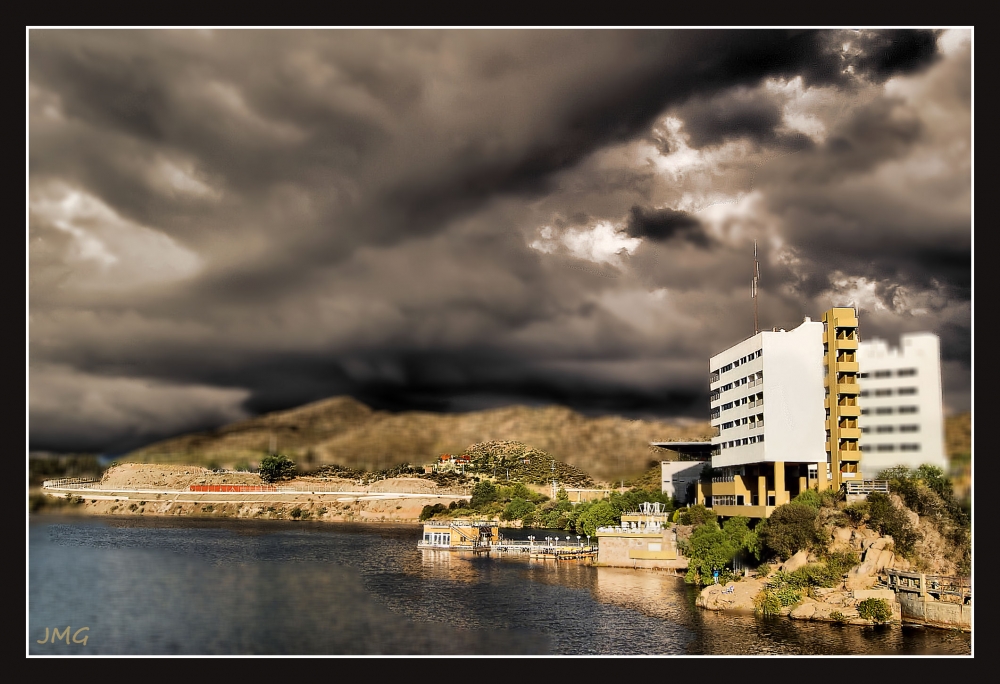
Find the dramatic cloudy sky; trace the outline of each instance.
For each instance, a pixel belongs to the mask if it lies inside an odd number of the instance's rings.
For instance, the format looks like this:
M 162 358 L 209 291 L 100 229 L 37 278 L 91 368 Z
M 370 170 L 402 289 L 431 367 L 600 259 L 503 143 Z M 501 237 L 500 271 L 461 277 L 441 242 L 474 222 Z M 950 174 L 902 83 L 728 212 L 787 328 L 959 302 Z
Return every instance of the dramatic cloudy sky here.
M 860 307 L 862 338 L 897 340 L 902 331 L 933 331 L 941 337 L 947 411 L 969 410 L 971 393 L 972 251 L 971 30 L 450 30 L 446 31 L 30 30 L 28 89 L 29 428 L 31 449 L 121 451 L 161 437 L 345 393 L 380 409 L 461 411 L 513 404 L 564 404 L 589 414 L 708 419 L 708 358 L 754 333 L 749 291 L 755 239 L 761 260 L 760 326 L 790 328 L 834 305 Z

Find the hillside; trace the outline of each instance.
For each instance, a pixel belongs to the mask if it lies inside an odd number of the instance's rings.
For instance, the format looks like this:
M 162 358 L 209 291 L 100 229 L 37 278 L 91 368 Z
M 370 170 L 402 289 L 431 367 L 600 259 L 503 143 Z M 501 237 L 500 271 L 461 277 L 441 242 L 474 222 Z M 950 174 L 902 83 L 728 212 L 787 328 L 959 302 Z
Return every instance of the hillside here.
M 185 435 L 152 444 L 126 455 L 124 461 L 232 465 L 240 461 L 258 462 L 273 446 L 308 470 L 327 463 L 362 469 L 385 469 L 403 463 L 419 464 L 431 462 L 441 453 L 461 453 L 471 445 L 495 441 L 517 441 L 541 451 L 602 481 L 635 476 L 647 469 L 650 461 L 662 459 L 665 452 L 648 447 L 650 441 L 707 439 L 711 433 L 708 422 L 685 425 L 662 421 L 645 421 L 614 417 L 589 418 L 563 407 L 534 408 L 518 406 L 460 414 L 438 414 L 422 412 L 393 413 L 377 411 L 349 397 L 335 397 L 285 411 L 274 412 L 207 431 Z

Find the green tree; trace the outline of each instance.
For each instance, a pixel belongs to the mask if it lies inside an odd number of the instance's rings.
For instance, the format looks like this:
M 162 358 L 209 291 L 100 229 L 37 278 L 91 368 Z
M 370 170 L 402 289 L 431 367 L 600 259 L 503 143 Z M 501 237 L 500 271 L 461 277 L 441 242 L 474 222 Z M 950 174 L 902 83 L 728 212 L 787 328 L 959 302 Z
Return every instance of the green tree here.
M 535 509 L 535 504 L 523 498 L 518 497 L 511 500 L 505 508 L 502 515 L 502 519 L 510 521 L 515 520 L 520 520 L 529 514 L 533 513 Z
M 789 503 L 777 507 L 768 519 L 760 532 L 763 546 L 784 560 L 800 550 L 810 548 L 818 541 L 816 526 L 817 510 L 810 506 L 798 503 Z
M 259 475 L 264 482 L 272 483 L 277 481 L 290 479 L 294 477 L 296 472 L 296 464 L 283 454 L 267 455 L 262 461 L 259 470 Z
M 614 526 L 620 522 L 620 517 L 608 501 L 604 500 L 594 503 L 585 509 L 578 519 L 576 525 L 576 530 L 593 537 L 596 533 L 598 527 Z
M 498 494 L 496 486 L 490 480 L 485 480 L 476 484 L 473 489 L 469 505 L 470 508 L 479 509 L 497 500 Z
M 706 584 L 712 580 L 712 574 L 715 569 L 720 570 L 729 564 L 735 556 L 738 550 L 732 543 L 725 531 L 714 520 L 698 526 L 694 529 L 686 545 L 686 552 L 689 558 L 688 571 L 685 578 L 687 582 L 699 585 Z
M 678 522 L 683 525 L 699 525 L 704 524 L 710 521 L 717 521 L 717 516 L 714 511 L 705 507 L 703 504 L 697 504 L 680 511 L 678 518 Z

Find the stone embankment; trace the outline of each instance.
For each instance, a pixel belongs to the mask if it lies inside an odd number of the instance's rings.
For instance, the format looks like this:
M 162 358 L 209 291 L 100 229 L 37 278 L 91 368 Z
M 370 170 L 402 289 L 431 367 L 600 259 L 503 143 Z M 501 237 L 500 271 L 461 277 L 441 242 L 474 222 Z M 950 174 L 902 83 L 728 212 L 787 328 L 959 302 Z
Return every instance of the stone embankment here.
M 835 588 L 810 588 L 796 605 L 782 607 L 780 613 L 793 619 L 823 621 L 867 625 L 872 623 L 858 615 L 858 603 L 868 598 L 881 598 L 888 602 L 893 614 L 892 622 L 899 623 L 901 619 L 901 610 L 894 591 L 874 588 L 878 580 L 878 573 L 893 566 L 892 537 L 873 537 L 861 534 L 856 541 L 862 548 L 862 562 L 849 572 L 846 579 Z M 749 612 L 754 610 L 754 598 L 767 587 L 768 577 L 760 577 L 704 587 L 695 604 L 709 610 L 726 610 Z M 771 567 L 772 571 L 792 572 L 818 559 L 801 550 L 782 564 Z
M 417 523 L 424 506 L 469 499 L 468 492 L 462 488 L 442 487 L 420 478 L 399 478 L 383 480 L 367 485 L 340 478 L 298 478 L 281 484 L 279 492 L 214 492 L 192 491 L 191 486 L 220 485 L 261 485 L 260 477 L 251 473 L 218 473 L 199 467 L 143 464 L 124 464 L 109 469 L 99 482 L 61 487 L 48 487 L 43 490 L 48 496 L 72 499 L 75 505 L 59 507 L 59 512 L 99 515 L 133 515 L 227 517 L 262 519 L 290 519 L 338 522 L 376 522 Z

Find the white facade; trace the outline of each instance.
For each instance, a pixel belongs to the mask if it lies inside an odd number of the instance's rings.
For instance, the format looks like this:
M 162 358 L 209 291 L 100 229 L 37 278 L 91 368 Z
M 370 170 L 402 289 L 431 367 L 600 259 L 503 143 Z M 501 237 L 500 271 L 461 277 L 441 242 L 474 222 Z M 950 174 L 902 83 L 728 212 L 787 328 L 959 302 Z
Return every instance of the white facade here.
M 688 486 L 695 484 L 700 480 L 701 473 L 705 465 L 704 461 L 661 461 L 661 491 L 671 496 L 680 504 L 694 503 L 688 500 L 687 493 Z
M 884 340 L 874 339 L 858 343 L 858 357 L 860 384 L 862 471 L 866 478 L 874 477 L 880 470 L 898 465 L 915 468 L 923 464 L 935 465 L 946 471 L 948 466 L 944 445 L 943 412 L 939 338 L 931 333 L 902 334 L 900 348 L 891 348 Z
M 805 463 L 815 464 L 826 462 L 822 323 L 812 321 L 807 317 L 801 325 L 790 331 L 764 331 L 711 358 L 711 424 L 720 432 L 712 441 L 715 452 L 711 461 L 714 468 L 733 467 L 763 462 Z

